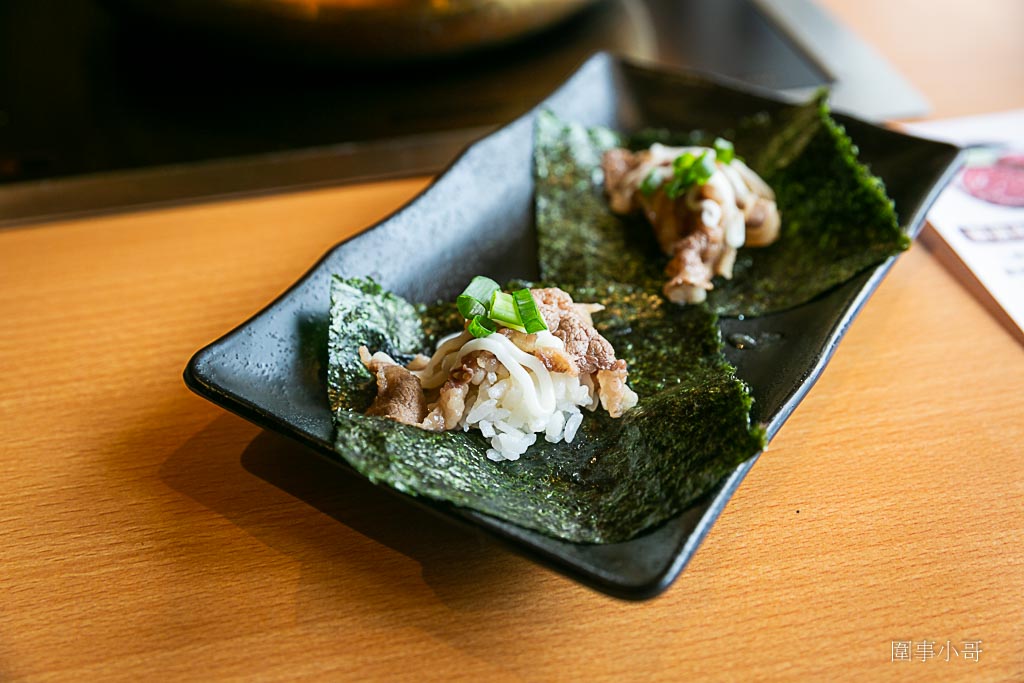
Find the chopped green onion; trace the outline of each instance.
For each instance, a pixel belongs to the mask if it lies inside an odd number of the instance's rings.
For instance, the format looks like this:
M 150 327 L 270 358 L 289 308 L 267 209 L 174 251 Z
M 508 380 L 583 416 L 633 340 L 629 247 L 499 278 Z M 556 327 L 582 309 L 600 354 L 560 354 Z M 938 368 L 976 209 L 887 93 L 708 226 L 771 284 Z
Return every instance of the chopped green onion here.
M 687 152 L 675 158 L 673 162 L 673 178 L 669 183 L 665 190 L 666 195 L 671 199 L 675 200 L 685 192 L 692 183 L 688 182 L 687 176 L 690 169 L 696 161 L 696 157 L 691 152 Z
M 694 184 L 701 185 L 707 182 L 717 170 L 715 159 L 705 151 L 691 169 L 691 179 Z
M 639 189 L 644 195 L 649 196 L 655 193 L 662 184 L 663 178 L 660 168 L 653 168 L 642 182 Z
M 720 137 L 715 140 L 713 145 L 717 156 L 717 160 L 725 164 L 729 164 L 735 157 L 734 145 L 729 141 Z
M 547 330 L 548 328 L 538 308 L 530 290 L 527 288 L 515 291 L 512 295 L 523 325 L 527 333 L 534 333 Z
M 480 315 L 487 315 L 489 303 L 494 292 L 500 290 L 500 286 L 494 281 L 489 278 L 476 275 L 457 300 L 457 306 L 464 318 L 471 319 Z
M 512 295 L 502 292 L 499 290 L 493 293 L 490 305 L 490 311 L 489 316 L 491 320 L 504 326 L 513 329 L 523 332 L 526 331 L 522 324 L 522 320 L 517 309 Z
M 697 157 L 691 152 L 687 152 L 677 157 L 673 162 L 673 169 L 676 176 L 679 176 L 686 173 L 693 165 L 697 161 Z
M 486 337 L 493 333 L 497 330 L 497 325 L 490 319 L 483 315 L 477 315 L 471 320 L 467 329 L 474 337 L 479 338 Z
M 674 175 L 672 180 L 665 189 L 666 195 L 671 199 L 676 199 L 692 186 L 706 183 L 716 171 L 715 161 L 706 150 L 698 157 L 689 152 L 679 156 L 673 162 Z
M 462 294 L 457 299 L 457 306 L 459 311 L 464 318 L 468 319 L 487 314 L 487 310 L 486 306 L 472 296 Z
M 690 184 L 686 182 L 684 178 L 677 176 L 672 179 L 665 189 L 665 193 L 670 199 L 674 200 L 680 197 L 688 188 Z

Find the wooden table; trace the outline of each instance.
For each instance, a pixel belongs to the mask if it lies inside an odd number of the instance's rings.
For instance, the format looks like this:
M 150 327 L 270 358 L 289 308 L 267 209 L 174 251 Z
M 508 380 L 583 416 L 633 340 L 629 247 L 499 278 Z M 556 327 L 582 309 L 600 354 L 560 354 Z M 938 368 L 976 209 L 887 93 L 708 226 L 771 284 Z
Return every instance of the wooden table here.
M 289 441 L 266 433 L 187 392 L 180 374 L 190 354 L 266 304 L 336 241 L 370 224 L 415 194 L 427 181 L 416 179 L 114 216 L 0 232 L 0 679 L 217 679 L 558 680 L 603 675 L 615 680 L 833 680 L 1023 680 L 1024 676 L 1024 351 L 921 245 L 905 254 L 849 332 L 824 376 L 763 455 L 680 579 L 655 601 L 632 605 L 596 594 L 478 537 L 417 513 L 355 478 L 342 476 Z M 1024 106 L 1024 6 L 1014 0 L 956 3 L 827 0 L 826 5 L 871 42 L 931 98 L 937 117 Z M 892 663 L 892 642 L 951 641 L 957 657 Z M 962 641 L 982 640 L 978 662 L 964 659 Z

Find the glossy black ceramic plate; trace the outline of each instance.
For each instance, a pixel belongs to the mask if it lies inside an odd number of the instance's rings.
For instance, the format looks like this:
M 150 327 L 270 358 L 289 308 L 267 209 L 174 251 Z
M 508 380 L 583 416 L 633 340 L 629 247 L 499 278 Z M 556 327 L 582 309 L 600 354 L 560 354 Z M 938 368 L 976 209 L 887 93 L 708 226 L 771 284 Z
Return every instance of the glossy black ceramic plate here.
M 484 272 L 499 280 L 538 277 L 533 211 L 532 138 L 534 117 L 540 108 L 552 109 L 562 119 L 627 131 L 651 127 L 679 130 L 730 128 L 752 113 L 775 111 L 787 103 L 772 96 L 696 75 L 654 70 L 599 53 L 533 111 L 470 147 L 435 183 L 394 215 L 333 249 L 285 294 L 244 324 L 194 355 L 184 374 L 188 386 L 206 398 L 262 426 L 292 436 L 344 468 L 350 468 L 332 450 L 333 427 L 326 386 L 326 348 L 331 275 L 370 276 L 390 290 L 415 302 L 452 299 L 472 276 Z M 740 465 L 717 487 L 680 515 L 628 542 L 603 545 L 576 544 L 552 538 L 474 511 L 394 492 L 403 499 L 454 520 L 474 525 L 523 553 L 597 589 L 624 598 L 640 599 L 658 594 L 675 580 L 757 457 Z M 783 313 L 746 320 L 723 319 L 720 326 L 726 339 L 744 335 L 748 342 L 726 347 L 727 355 L 754 393 L 754 419 L 766 423 L 771 438 L 817 379 L 855 315 L 890 268 L 891 259 L 806 304 Z M 861 157 L 885 182 L 902 224 L 915 235 L 933 198 L 957 165 L 957 148 L 911 137 L 838 115 L 861 151 Z

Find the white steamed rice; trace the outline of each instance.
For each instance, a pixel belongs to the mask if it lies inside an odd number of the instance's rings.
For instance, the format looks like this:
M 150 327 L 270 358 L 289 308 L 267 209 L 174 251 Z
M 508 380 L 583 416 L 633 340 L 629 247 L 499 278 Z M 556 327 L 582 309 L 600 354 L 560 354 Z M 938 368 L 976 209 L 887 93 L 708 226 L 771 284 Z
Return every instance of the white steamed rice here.
M 466 402 L 467 409 L 459 424 L 465 431 L 475 427 L 490 441 L 491 447 L 485 455 L 493 461 L 516 460 L 543 434 L 546 441 L 553 443 L 573 441 L 583 420 L 582 408 L 595 409 L 598 397 L 587 377 L 581 384 L 579 376 L 557 373 L 550 373 L 555 395 L 555 410 L 548 414 L 534 414 L 529 411 L 520 387 L 508 376 L 500 377 L 494 372 L 488 374 L 477 387 L 472 388 Z
M 493 461 L 516 461 L 537 439 L 540 433 L 550 443 L 573 442 L 583 419 L 582 406 L 594 411 L 599 403 L 599 396 L 590 376 L 549 371 L 537 357 L 518 348 L 505 336 L 496 333 L 484 338 L 474 338 L 465 331 L 442 339 L 434 356 L 415 372 L 426 389 L 439 388 L 467 354 L 477 351 L 486 351 L 494 355 L 498 363 L 496 371 L 475 374 L 471 381 L 458 425 L 464 430 L 479 429 L 492 445 L 485 455 Z M 534 342 L 537 346 L 564 349 L 564 343 L 549 332 L 543 331 L 535 334 Z

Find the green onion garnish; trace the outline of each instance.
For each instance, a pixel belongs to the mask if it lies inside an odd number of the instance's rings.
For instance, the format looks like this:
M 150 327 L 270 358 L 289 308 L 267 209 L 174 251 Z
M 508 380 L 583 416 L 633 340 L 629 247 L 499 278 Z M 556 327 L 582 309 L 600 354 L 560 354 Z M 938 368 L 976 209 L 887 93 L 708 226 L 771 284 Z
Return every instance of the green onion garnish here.
M 717 160 L 725 164 L 729 164 L 735 157 L 734 145 L 729 141 L 723 138 L 719 137 L 714 142 L 713 146 L 716 152 Z
M 500 290 L 500 286 L 494 281 L 489 278 L 476 275 L 457 300 L 457 307 L 464 318 L 471 319 L 488 313 L 488 306 L 494 292 Z
M 692 152 L 686 152 L 678 157 L 673 161 L 673 170 L 676 177 L 684 176 L 698 159 Z
M 516 307 L 520 316 L 523 326 L 527 333 L 535 333 L 547 330 L 548 328 L 538 308 L 530 290 L 527 288 L 515 291 L 512 295 Z
M 483 276 L 476 276 L 457 299 L 457 305 L 460 312 L 470 322 L 467 329 L 475 337 L 485 337 L 496 331 L 499 324 L 524 333 L 534 333 L 548 329 L 528 288 L 518 290 L 513 294 L 504 293 L 496 282 Z
M 480 301 L 473 297 L 462 293 L 457 299 L 457 306 L 459 311 L 464 318 L 468 319 L 487 314 L 487 309 Z
M 658 190 L 662 183 L 663 177 L 660 168 L 654 168 L 647 175 L 642 182 L 639 189 L 644 195 L 649 196 Z
M 512 295 L 502 292 L 499 290 L 494 292 L 491 299 L 489 316 L 491 320 L 504 326 L 522 332 L 526 332 L 516 306 Z
M 715 161 L 706 150 L 698 157 L 690 152 L 685 153 L 676 158 L 673 163 L 674 177 L 666 188 L 665 193 L 671 199 L 675 200 L 693 185 L 700 185 L 706 183 L 716 171 Z
M 467 329 L 474 337 L 479 338 L 486 337 L 493 333 L 497 330 L 497 325 L 491 320 L 483 315 L 477 315 L 472 318 Z
M 673 177 L 664 191 L 670 199 L 676 199 L 684 193 L 692 183 L 688 181 L 687 176 L 697 158 L 690 152 L 686 152 L 678 157 L 673 161 Z
M 701 185 L 707 182 L 717 170 L 715 159 L 705 151 L 697 161 L 692 168 L 691 173 L 692 182 L 698 185 Z

